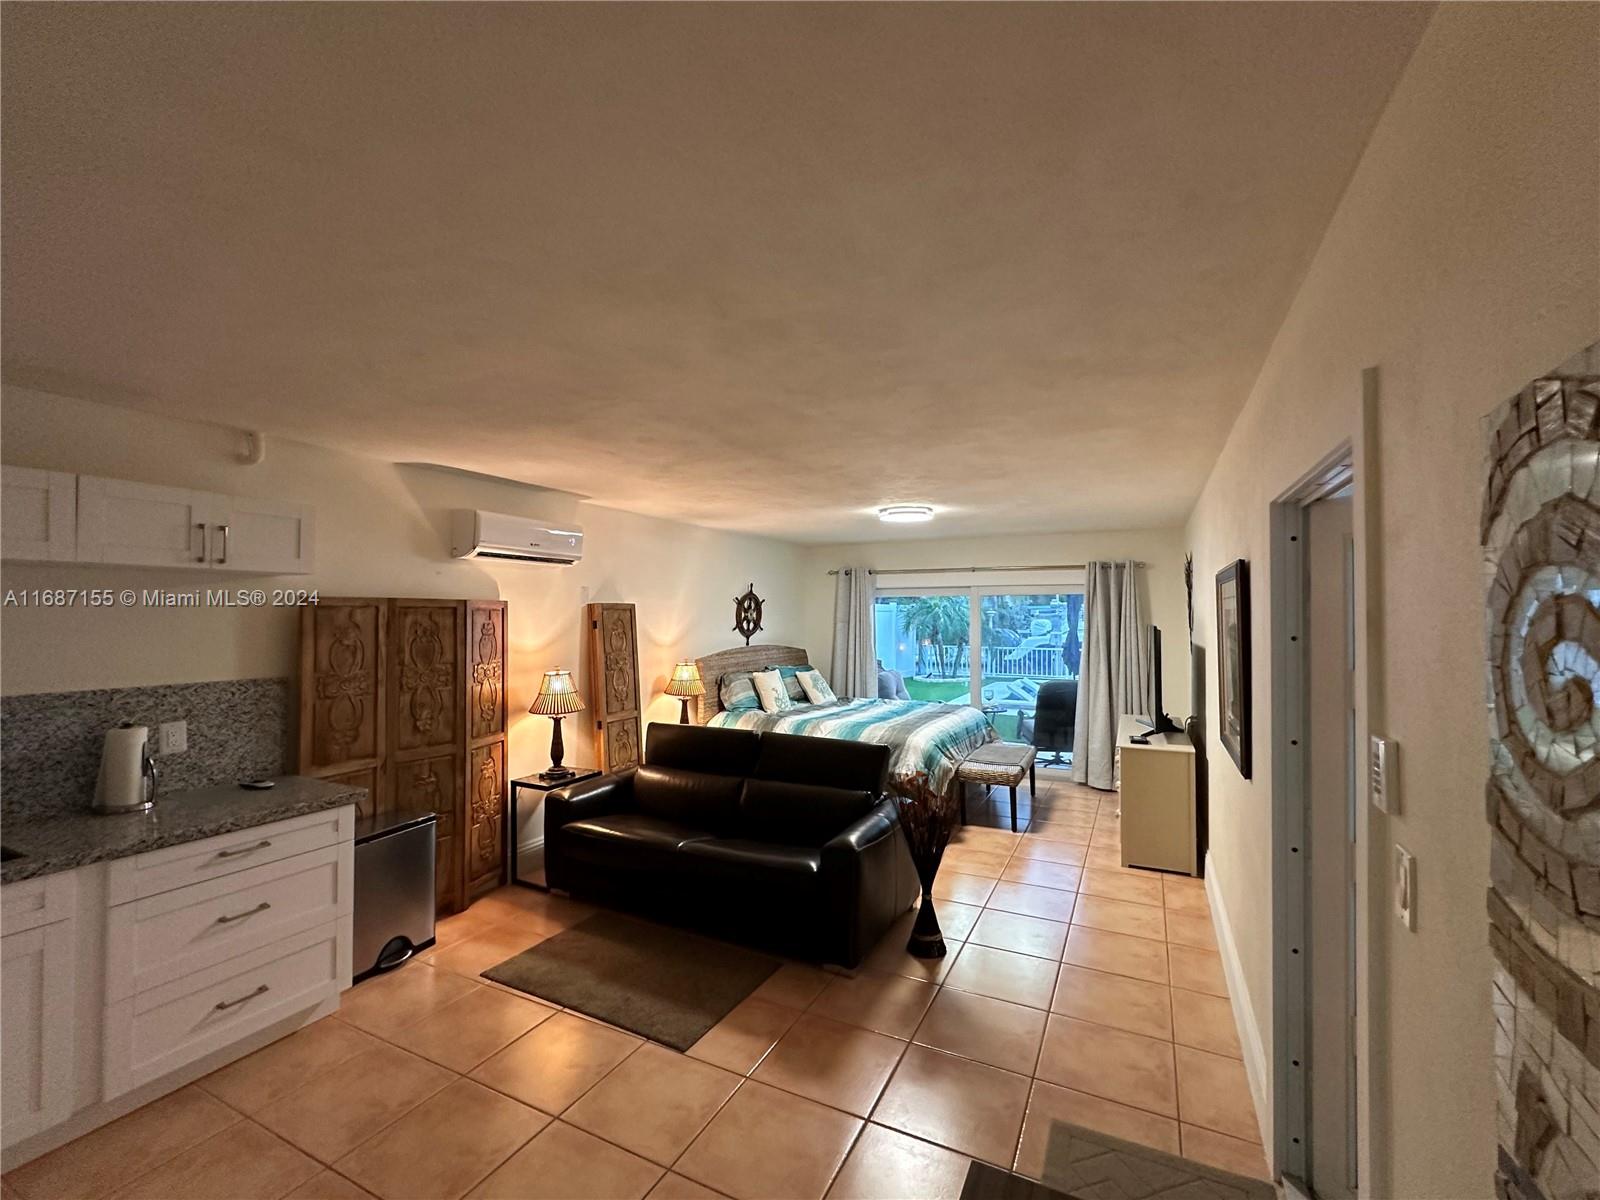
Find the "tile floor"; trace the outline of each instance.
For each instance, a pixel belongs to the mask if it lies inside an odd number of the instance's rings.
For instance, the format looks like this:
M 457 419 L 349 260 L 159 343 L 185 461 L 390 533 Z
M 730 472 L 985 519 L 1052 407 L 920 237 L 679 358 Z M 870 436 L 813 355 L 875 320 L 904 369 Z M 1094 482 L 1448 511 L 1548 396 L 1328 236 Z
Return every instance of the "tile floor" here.
M 503 889 L 440 925 L 439 944 L 421 960 L 347 993 L 340 1012 L 6 1175 L 3 1200 L 440 1198 L 475 1197 L 958 1197 L 970 1157 L 1040 1175 L 1053 1120 L 1073 1122 L 1242 1173 L 1265 1175 L 1259 1136 L 1201 883 L 1120 868 L 1115 796 L 1042 781 L 1037 799 L 1022 798 L 1022 834 L 1010 833 L 1003 793 L 969 812 L 971 823 L 952 844 L 936 890 L 950 954 L 931 963 L 904 954 L 909 915 L 853 975 L 794 963 L 783 968 L 684 1055 L 478 979 L 477 972 L 586 916 L 587 905 L 527 889 Z

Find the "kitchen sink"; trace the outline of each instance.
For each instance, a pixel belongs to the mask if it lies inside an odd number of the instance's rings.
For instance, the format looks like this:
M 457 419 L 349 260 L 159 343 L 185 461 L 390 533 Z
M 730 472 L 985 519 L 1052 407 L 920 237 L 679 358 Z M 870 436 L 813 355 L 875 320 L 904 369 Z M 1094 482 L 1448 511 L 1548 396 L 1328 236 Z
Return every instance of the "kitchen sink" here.
M 0 845 L 0 862 L 8 862 L 20 858 L 25 857 L 22 853 Z

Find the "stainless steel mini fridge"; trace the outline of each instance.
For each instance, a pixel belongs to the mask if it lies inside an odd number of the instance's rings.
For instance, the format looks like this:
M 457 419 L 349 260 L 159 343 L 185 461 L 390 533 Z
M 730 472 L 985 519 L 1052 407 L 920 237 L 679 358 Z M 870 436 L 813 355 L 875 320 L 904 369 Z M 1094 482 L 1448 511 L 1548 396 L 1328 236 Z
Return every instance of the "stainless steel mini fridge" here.
M 435 883 L 436 813 L 430 812 L 387 814 L 358 818 L 355 831 L 352 970 L 355 982 L 402 964 L 415 953 L 432 945 L 435 939 Z

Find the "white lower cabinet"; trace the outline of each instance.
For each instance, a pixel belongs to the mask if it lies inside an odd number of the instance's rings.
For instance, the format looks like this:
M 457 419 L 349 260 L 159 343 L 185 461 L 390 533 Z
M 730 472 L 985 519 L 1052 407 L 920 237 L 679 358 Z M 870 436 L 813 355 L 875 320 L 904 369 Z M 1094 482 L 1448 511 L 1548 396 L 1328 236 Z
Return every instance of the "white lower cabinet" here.
M 74 982 L 77 941 L 74 873 L 68 872 L 7 886 L 0 944 L 0 1119 L 6 1146 L 42 1131 L 64 1120 L 72 1111 L 75 1052 Z

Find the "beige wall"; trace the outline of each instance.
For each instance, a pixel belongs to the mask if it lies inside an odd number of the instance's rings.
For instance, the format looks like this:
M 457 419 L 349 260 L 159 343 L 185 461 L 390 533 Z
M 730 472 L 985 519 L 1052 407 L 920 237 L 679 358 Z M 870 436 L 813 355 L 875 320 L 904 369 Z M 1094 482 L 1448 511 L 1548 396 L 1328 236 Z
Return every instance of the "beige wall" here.
M 638 605 L 641 677 L 648 719 L 676 720 L 678 704 L 661 693 L 674 661 L 734 645 L 732 600 L 751 580 L 768 599 L 768 635 L 787 642 L 803 634 L 798 607 L 801 550 L 784 542 L 719 532 L 588 505 L 573 496 L 429 468 L 406 467 L 298 443 L 270 440 L 263 465 L 242 467 L 232 457 L 240 442 L 236 431 L 7 387 L 0 412 L 0 456 L 7 463 L 301 502 L 317 509 L 317 573 L 283 581 L 329 594 L 504 598 L 509 602 L 511 771 L 520 776 L 547 766 L 550 722 L 526 714 L 543 669 L 580 666 L 581 608 L 587 601 L 626 601 Z M 289 609 L 5 609 L 0 639 L 0 685 L 6 694 L 297 674 L 298 616 Z M 447 514 L 466 506 L 581 523 L 586 533 L 586 557 L 570 567 L 450 559 Z M 0 569 L 4 588 L 115 586 L 193 588 L 196 573 L 111 567 L 6 563 Z M 568 761 L 587 758 L 590 734 L 584 721 L 567 721 Z
M 1462 1197 L 1491 1194 L 1495 1140 L 1485 896 L 1489 841 L 1482 800 L 1486 768 L 1481 569 L 1477 533 L 1483 450 L 1479 419 L 1511 392 L 1600 336 L 1600 8 L 1590 5 L 1450 5 L 1439 9 L 1375 133 L 1188 525 L 1199 587 L 1209 592 L 1216 569 L 1237 556 L 1252 562 L 1256 770 L 1246 783 L 1220 748 L 1212 746 L 1211 851 L 1259 1027 L 1270 1047 L 1272 988 L 1267 902 L 1270 895 L 1268 505 L 1321 457 L 1358 433 L 1362 369 L 1381 368 L 1378 471 L 1381 584 L 1374 596 L 1376 727 L 1401 743 L 1403 812 L 1393 819 L 1372 818 L 1373 855 L 1400 841 L 1418 856 L 1417 931 L 1400 928 L 1380 894 L 1372 914 L 1370 963 L 1379 987 L 1376 1097 L 1384 1172 L 1366 1184 L 1378 1195 Z M 1211 606 L 1197 603 L 1197 637 L 1212 644 Z
M 1166 529 L 1003 536 L 953 539 L 926 538 L 887 542 L 808 547 L 802 573 L 805 643 L 814 663 L 826 668 L 831 656 L 835 578 L 827 573 L 844 565 L 862 565 L 874 569 L 1070 564 L 1102 559 L 1136 559 L 1148 564 L 1140 576 L 1147 617 L 1163 631 L 1163 705 L 1179 720 L 1189 712 L 1187 615 L 1183 574 L 1184 540 L 1182 529 Z M 938 585 L 937 575 L 929 578 L 929 587 Z

